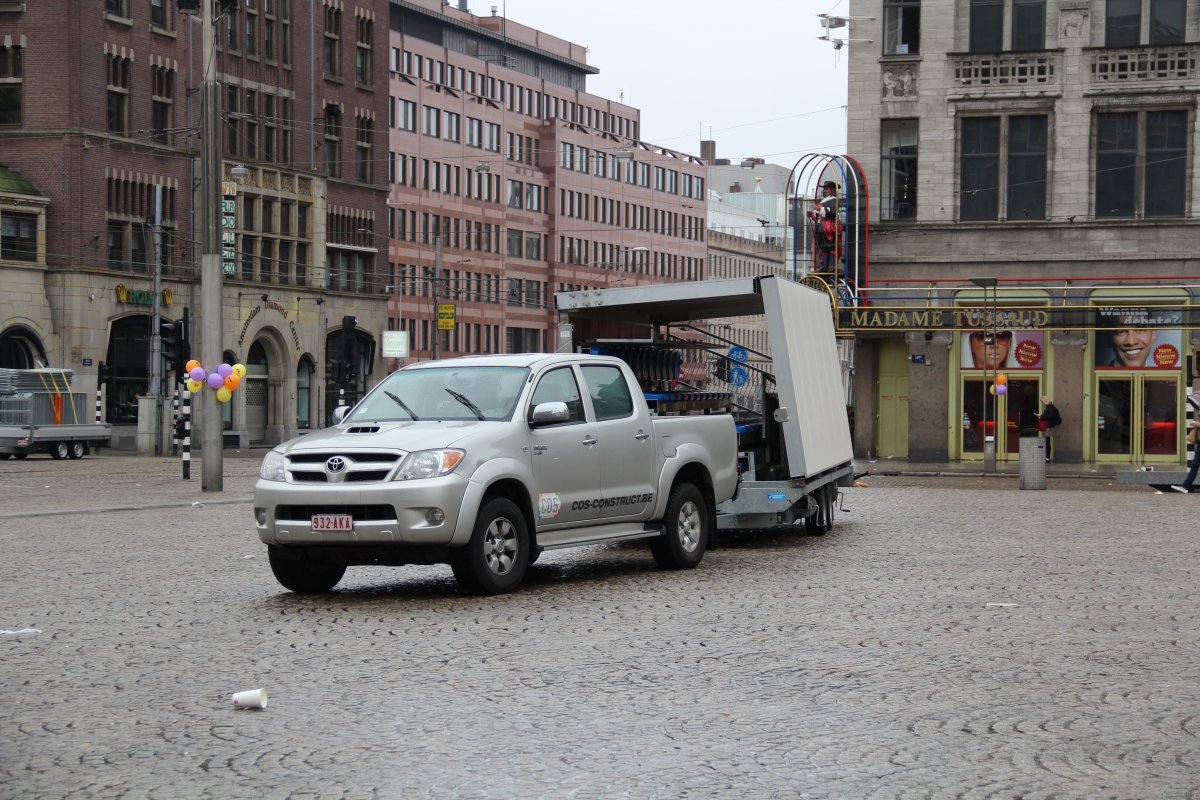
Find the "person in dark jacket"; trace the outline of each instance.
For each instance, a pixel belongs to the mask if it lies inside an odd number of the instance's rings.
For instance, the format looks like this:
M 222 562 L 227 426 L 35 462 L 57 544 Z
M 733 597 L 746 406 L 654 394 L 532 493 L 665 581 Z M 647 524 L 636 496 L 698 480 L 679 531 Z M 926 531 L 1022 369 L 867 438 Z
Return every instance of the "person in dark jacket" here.
M 1191 444 L 1193 451 L 1190 467 L 1183 483 L 1179 485 L 1170 485 L 1173 490 L 1182 493 L 1190 493 L 1195 485 L 1200 467 L 1200 442 Z M 1189 433 L 1195 429 L 1200 429 L 1200 393 L 1195 393 L 1188 398 L 1188 404 L 1193 408 L 1193 418 L 1188 422 Z
M 1042 396 L 1043 409 L 1038 418 L 1038 427 L 1043 433 L 1046 443 L 1046 462 L 1050 463 L 1052 455 L 1052 437 L 1049 431 L 1061 424 L 1062 420 L 1060 413 L 1048 396 Z

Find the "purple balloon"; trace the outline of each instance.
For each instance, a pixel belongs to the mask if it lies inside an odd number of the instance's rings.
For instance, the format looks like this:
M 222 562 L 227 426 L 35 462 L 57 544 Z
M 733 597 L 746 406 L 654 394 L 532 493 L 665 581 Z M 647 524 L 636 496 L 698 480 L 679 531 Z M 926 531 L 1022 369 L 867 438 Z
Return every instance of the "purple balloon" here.
M 222 378 L 226 377 L 232 373 L 232 366 L 227 363 L 222 363 L 217 367 L 217 372 Z
M 218 373 L 213 373 L 208 375 L 206 381 L 208 386 L 214 390 L 220 388 L 224 383 L 224 378 Z
M 197 382 L 201 382 L 205 381 L 207 374 L 203 367 L 197 366 L 190 371 L 189 376 L 191 379 Z
M 1005 395 L 1007 392 L 1007 386 L 1002 384 L 995 386 L 996 394 L 1001 395 Z

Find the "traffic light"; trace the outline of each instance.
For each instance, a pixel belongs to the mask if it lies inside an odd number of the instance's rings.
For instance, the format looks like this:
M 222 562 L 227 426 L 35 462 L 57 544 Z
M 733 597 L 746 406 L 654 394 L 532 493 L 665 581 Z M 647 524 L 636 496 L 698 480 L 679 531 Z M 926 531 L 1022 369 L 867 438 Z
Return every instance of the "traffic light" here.
M 729 359 L 723 355 L 717 355 L 714 364 L 712 372 L 713 376 L 722 381 L 729 382 L 730 368 Z
M 111 381 L 114 376 L 114 368 L 102 361 L 98 364 L 98 383 L 105 384 Z
M 184 355 L 184 331 L 182 322 L 172 322 L 162 321 L 160 325 L 160 341 L 162 358 L 170 365 L 170 371 L 174 372 L 177 377 L 183 374 L 183 367 L 186 362 Z

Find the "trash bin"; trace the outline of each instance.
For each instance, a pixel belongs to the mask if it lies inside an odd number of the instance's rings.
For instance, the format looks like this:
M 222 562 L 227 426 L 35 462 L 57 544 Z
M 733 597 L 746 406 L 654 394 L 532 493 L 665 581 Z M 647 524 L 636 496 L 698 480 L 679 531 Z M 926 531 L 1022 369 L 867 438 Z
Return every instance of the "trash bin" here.
M 1046 443 L 1040 432 L 1035 428 L 1029 428 L 1021 431 L 1019 443 L 1019 489 L 1045 490 L 1046 486 Z

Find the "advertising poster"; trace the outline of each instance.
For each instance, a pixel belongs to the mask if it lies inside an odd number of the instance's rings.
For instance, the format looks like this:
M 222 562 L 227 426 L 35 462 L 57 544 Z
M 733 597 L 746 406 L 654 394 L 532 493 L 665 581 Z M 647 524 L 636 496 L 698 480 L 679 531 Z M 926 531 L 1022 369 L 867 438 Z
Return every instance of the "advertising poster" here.
M 1095 368 L 1100 369 L 1150 369 L 1179 370 L 1182 364 L 1182 330 L 1177 327 L 1182 321 L 1180 308 L 1122 307 L 1096 307 L 1096 329 Z
M 962 333 L 961 338 L 961 368 L 966 369 L 1011 370 L 1024 369 L 1042 369 L 1044 357 L 1044 332 L 1040 330 L 1001 330 L 993 332 L 979 330 Z

